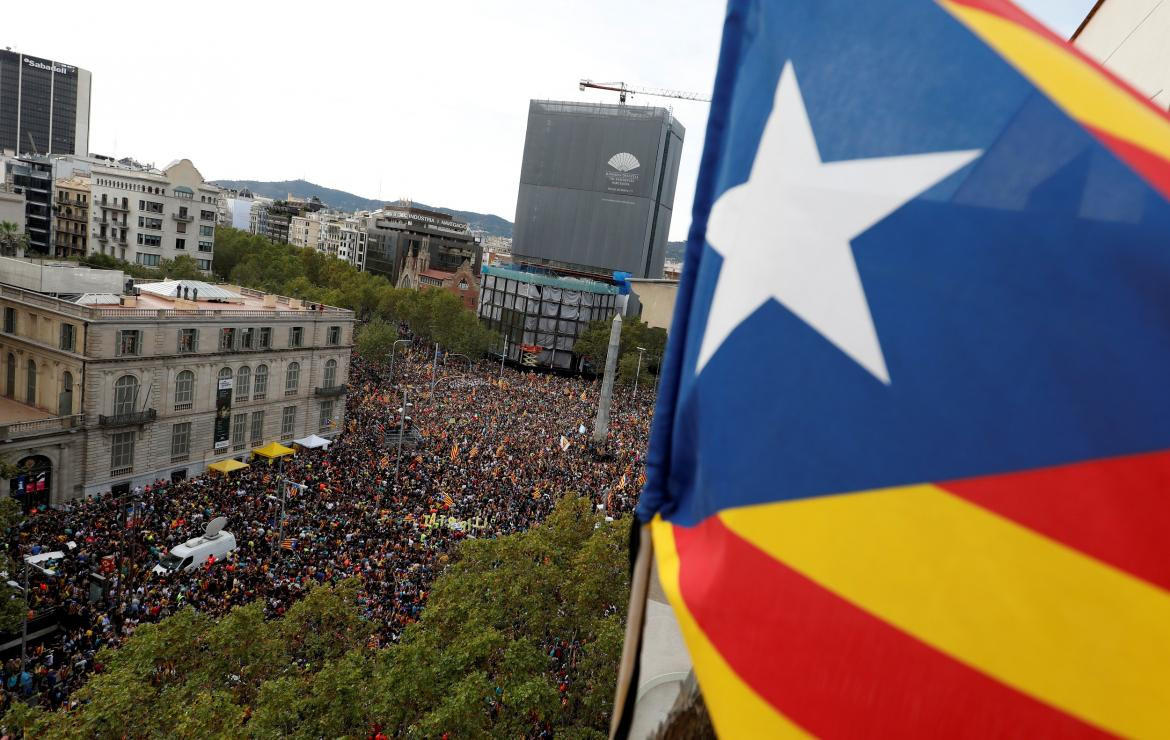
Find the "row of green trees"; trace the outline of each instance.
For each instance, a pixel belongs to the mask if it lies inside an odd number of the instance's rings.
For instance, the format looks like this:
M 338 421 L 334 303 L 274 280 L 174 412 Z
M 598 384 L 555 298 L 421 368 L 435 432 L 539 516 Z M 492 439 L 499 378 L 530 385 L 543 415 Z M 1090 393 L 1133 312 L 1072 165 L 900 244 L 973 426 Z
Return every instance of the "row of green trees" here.
M 358 353 L 368 357 L 384 357 L 398 337 L 398 325 L 406 325 L 417 338 L 438 343 L 447 351 L 477 357 L 501 343 L 499 337 L 480 323 L 473 312 L 467 310 L 459 297 L 447 291 L 435 290 L 418 291 L 394 287 L 385 277 L 358 270 L 347 262 L 330 257 L 312 249 L 274 243 L 260 236 L 229 228 L 219 228 L 217 232 L 213 269 L 216 275 L 231 282 L 262 290 L 351 309 L 363 324 L 356 340 Z
M 174 259 L 163 259 L 157 267 L 150 267 L 117 259 L 110 255 L 92 254 L 77 258 L 80 265 L 102 269 L 117 269 L 134 278 L 151 279 L 204 279 L 205 275 L 200 270 L 195 260 L 187 255 L 181 255 Z
M 358 270 L 347 262 L 330 257 L 310 248 L 274 243 L 261 236 L 221 226 L 217 229 L 212 270 L 216 277 L 242 286 L 353 310 L 362 325 L 356 340 L 358 353 L 368 357 L 384 357 L 398 336 L 398 325 L 405 325 L 421 340 L 437 342 L 447 351 L 477 357 L 490 349 L 497 349 L 503 342 L 498 335 L 480 324 L 474 313 L 466 309 L 459 297 L 447 291 L 419 291 L 395 288 L 385 277 Z M 78 258 L 81 264 L 102 269 L 118 269 L 133 277 L 148 279 L 200 279 L 205 277 L 194 260 L 184 255 L 172 260 L 164 260 L 155 268 L 126 262 L 107 255 L 96 254 Z
M 357 353 L 370 358 L 385 357 L 398 337 L 398 326 L 403 325 L 422 340 L 439 343 L 445 350 L 474 357 L 502 347 L 502 337 L 480 324 L 473 311 L 467 311 L 459 297 L 447 291 L 396 289 L 385 277 L 356 269 L 350 264 L 310 249 L 272 242 L 262 236 L 222 226 L 216 232 L 213 272 L 220 279 L 255 289 L 351 309 L 363 325 L 356 338 Z M 666 330 L 650 327 L 634 317 L 623 321 L 618 381 L 632 384 L 637 374 L 657 375 L 666 342 Z M 202 277 L 194 260 L 186 256 L 164 261 L 157 269 L 131 264 L 103 255 L 85 256 L 83 263 L 97 267 L 121 269 L 134 277 L 153 278 L 196 279 Z M 594 321 L 578 340 L 573 352 L 588 357 L 595 368 L 602 369 L 607 354 L 610 320 Z M 640 372 L 638 347 L 644 348 Z
M 667 337 L 666 329 L 651 327 L 639 319 L 631 317 L 623 320 L 619 343 L 617 384 L 633 384 L 639 373 L 643 379 L 659 374 Z M 588 358 L 594 367 L 601 373 L 607 355 L 612 319 L 593 321 L 576 341 L 574 352 Z M 639 353 L 639 346 L 645 351 Z
M 465 540 L 444 574 L 434 582 L 422 620 L 409 626 L 399 643 L 378 650 L 368 640 L 374 627 L 362 617 L 357 579 L 315 588 L 280 618 L 266 621 L 261 600 L 237 608 L 217 621 L 188 608 L 154 625 L 143 625 L 119 649 L 104 649 L 97 657 L 105 668 L 77 692 L 82 704 L 71 712 L 49 713 L 17 703 L 2 720 L 5 727 L 35 737 L 364 737 L 378 724 L 387 736 L 524 737 L 546 722 L 559 738 L 604 738 L 613 697 L 629 590 L 624 522 L 606 522 L 587 499 L 566 495 L 540 527 L 500 538 Z M 572 690 L 561 694 L 549 647 L 562 639 L 570 644 Z

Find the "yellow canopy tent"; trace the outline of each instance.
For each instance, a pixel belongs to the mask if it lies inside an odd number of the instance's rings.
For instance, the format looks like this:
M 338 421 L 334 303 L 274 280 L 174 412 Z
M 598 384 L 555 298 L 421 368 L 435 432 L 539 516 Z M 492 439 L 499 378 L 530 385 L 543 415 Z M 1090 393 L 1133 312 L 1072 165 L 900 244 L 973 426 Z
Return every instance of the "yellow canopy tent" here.
M 250 466 L 246 463 L 241 462 L 234 459 L 226 459 L 208 465 L 208 469 L 212 471 L 221 473 L 225 475 L 229 473 Z
M 265 458 L 271 460 L 294 454 L 296 451 L 274 441 L 262 447 L 254 448 L 252 451 L 253 455 Z

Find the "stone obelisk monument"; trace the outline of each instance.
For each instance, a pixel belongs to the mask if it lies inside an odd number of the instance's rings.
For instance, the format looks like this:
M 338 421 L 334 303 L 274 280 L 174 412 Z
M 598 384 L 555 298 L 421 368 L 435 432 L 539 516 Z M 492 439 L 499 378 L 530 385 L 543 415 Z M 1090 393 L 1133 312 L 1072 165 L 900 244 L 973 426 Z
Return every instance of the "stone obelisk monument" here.
M 607 438 L 612 394 L 618 359 L 622 324 L 621 314 L 615 314 L 612 323 L 599 404 L 592 437 L 595 447 L 604 448 Z

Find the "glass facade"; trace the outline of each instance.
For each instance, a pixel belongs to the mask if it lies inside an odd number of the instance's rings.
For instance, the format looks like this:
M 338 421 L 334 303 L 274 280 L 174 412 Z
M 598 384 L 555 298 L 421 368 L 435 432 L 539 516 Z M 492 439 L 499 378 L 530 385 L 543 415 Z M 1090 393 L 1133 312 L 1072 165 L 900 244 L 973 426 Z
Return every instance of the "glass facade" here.
M 12 52 L 0 51 L 0 148 L 16 149 L 20 66 L 20 55 Z
M 523 345 L 539 347 L 539 364 L 562 368 L 580 369 L 572 352 L 575 341 L 593 320 L 611 318 L 618 309 L 619 291 L 615 286 L 590 280 L 558 278 L 537 274 L 489 267 L 482 280 L 478 315 L 483 323 L 508 340 L 510 359 L 519 360 Z
M 88 151 L 89 84 L 88 73 L 73 66 L 0 49 L 0 148 L 13 149 L 19 153 L 54 154 L 84 153 Z M 79 132 L 84 140 L 78 142 Z M 79 126 L 86 128 L 78 132 Z

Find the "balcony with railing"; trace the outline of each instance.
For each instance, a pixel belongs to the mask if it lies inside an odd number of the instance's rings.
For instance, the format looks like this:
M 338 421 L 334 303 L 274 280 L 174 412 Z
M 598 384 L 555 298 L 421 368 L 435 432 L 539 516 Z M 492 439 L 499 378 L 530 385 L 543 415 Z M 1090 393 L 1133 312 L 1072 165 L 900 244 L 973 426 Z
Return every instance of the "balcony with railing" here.
M 84 424 L 84 415 L 78 414 L 32 420 L 0 425 L 0 440 L 11 440 L 44 435 L 81 428 Z
M 345 394 L 347 390 L 347 386 L 343 384 L 341 385 L 337 385 L 321 387 L 316 387 L 314 391 L 315 396 L 327 398 L 340 396 Z
M 157 416 L 156 410 L 152 408 L 143 410 L 111 415 L 99 415 L 99 426 L 105 428 L 113 428 L 137 425 L 141 425 L 155 421 Z
M 172 213 L 171 215 L 174 220 L 180 222 L 189 223 L 194 220 L 193 216 L 176 213 Z

